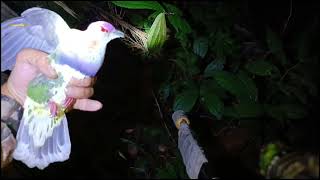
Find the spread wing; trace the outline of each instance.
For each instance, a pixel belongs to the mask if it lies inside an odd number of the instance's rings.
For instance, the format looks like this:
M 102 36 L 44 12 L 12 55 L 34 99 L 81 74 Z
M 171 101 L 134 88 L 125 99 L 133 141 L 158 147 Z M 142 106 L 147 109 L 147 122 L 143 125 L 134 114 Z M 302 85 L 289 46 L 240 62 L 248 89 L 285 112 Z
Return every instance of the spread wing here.
M 17 53 L 24 48 L 32 48 L 40 50 L 45 52 L 50 53 L 56 48 L 64 33 L 70 29 L 70 28 L 60 15 L 50 10 L 42 8 L 37 7 L 33 7 L 23 12 L 20 17 L 13 18 L 5 21 L 1 24 L 1 71 L 12 70 L 14 63 L 15 65 L 16 57 Z

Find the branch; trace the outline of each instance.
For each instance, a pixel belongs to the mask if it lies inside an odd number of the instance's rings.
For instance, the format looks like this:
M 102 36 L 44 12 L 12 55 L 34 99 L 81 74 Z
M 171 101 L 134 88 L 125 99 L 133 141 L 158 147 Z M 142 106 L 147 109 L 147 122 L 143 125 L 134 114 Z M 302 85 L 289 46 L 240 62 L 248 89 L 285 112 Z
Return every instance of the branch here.
M 292 0 L 290 2 L 290 11 L 287 21 L 285 25 L 282 33 L 284 34 L 285 31 L 289 22 L 290 18 L 292 14 Z
M 108 2 L 109 10 L 101 9 L 101 8 L 90 3 L 88 3 L 89 6 L 93 6 L 98 12 L 99 15 L 108 21 L 109 21 L 120 27 L 123 32 L 125 33 L 125 37 L 123 40 L 127 45 L 133 49 L 143 50 L 142 51 L 143 53 L 147 51 L 146 47 L 145 49 L 145 44 L 147 40 L 147 33 L 139 29 L 125 21 L 120 17 L 124 15 L 124 11 L 123 14 L 120 10 L 120 14 L 117 14 L 115 8 L 111 8 L 113 7 Z M 114 10 L 115 15 L 112 13 Z
M 280 79 L 279 82 L 281 82 L 288 73 L 288 72 L 296 67 L 300 62 L 299 62 L 287 70 L 284 74 Z
M 152 89 L 152 94 L 155 100 L 156 104 L 158 108 L 159 113 L 162 120 L 163 125 L 164 123 L 165 128 L 167 131 L 169 136 L 174 144 L 176 145 L 176 142 L 170 132 L 165 122 L 163 117 L 164 117 L 159 104 L 157 99 L 155 95 L 153 90 Z

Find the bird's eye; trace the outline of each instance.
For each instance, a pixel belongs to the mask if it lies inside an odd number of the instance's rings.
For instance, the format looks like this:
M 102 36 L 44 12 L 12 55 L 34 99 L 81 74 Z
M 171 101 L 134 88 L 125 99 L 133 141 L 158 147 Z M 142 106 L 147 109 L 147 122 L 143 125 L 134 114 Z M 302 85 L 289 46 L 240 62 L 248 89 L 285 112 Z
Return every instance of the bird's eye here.
M 108 30 L 101 26 L 101 31 L 104 32 L 108 32 Z

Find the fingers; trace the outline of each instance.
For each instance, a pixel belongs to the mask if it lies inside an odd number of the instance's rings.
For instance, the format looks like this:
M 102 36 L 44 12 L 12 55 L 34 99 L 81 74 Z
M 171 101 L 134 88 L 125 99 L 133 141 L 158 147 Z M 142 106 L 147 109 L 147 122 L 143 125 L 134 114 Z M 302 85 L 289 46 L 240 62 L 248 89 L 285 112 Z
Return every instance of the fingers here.
M 94 84 L 96 80 L 95 76 L 94 78 L 87 77 L 83 79 L 79 79 L 73 78 L 71 79 L 68 85 L 71 86 L 87 87 L 92 87 Z
M 36 65 L 41 73 L 45 74 L 48 78 L 53 78 L 51 79 L 57 78 L 57 74 L 55 70 L 50 66 L 49 61 L 45 58 L 41 59 L 39 59 L 35 60 Z
M 88 99 L 77 99 L 77 100 L 74 105 L 73 108 L 74 109 L 76 109 L 84 111 L 97 111 L 101 109 L 103 105 L 99 101 Z
M 47 77 L 52 78 L 56 78 L 57 76 L 57 75 L 54 69 L 51 67 L 49 62 L 47 58 L 48 54 L 44 52 L 38 50 L 32 49 L 24 49 L 18 53 L 17 57 L 17 61 L 22 62 L 26 62 L 35 67 L 42 73 L 46 75 Z
M 69 98 L 70 97 L 78 99 L 83 99 L 91 97 L 94 93 L 94 89 L 89 87 L 89 88 L 80 87 L 74 86 L 69 86 L 67 89 L 66 94 Z

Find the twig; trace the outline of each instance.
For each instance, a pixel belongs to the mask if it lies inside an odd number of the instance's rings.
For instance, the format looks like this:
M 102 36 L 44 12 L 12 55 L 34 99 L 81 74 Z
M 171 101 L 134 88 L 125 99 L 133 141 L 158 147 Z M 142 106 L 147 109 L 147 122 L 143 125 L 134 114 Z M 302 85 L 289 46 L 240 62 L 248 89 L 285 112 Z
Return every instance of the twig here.
M 288 73 L 288 72 L 297 66 L 300 62 L 299 62 L 293 66 L 286 71 L 279 81 L 280 83 Z
M 282 32 L 283 35 L 285 31 L 289 22 L 290 18 L 292 14 L 292 0 L 290 2 L 290 12 L 286 23 Z
M 155 100 L 156 104 L 158 108 L 159 113 L 162 120 L 163 125 L 164 123 L 165 128 L 167 131 L 169 136 L 175 145 L 176 143 L 176 142 L 170 132 L 164 120 L 164 117 L 159 104 L 157 99 L 153 90 L 152 89 L 152 93 Z
M 112 20 L 110 21 L 121 27 L 122 31 L 126 32 L 125 33 L 125 38 L 122 40 L 133 49 L 142 50 L 143 53 L 147 51 L 145 44 L 147 40 L 147 33 L 139 29 L 123 20 L 122 21 L 122 17 L 119 17 L 119 13 L 114 15 L 105 10 L 90 3 L 88 3 L 88 6 L 92 6 L 96 8 L 101 17 L 102 17 L 107 20 Z M 108 4 L 110 11 L 114 11 L 116 7 L 112 8 L 111 4 L 108 3 Z

